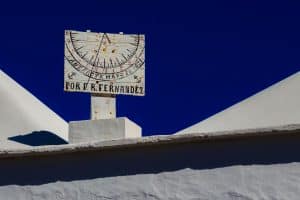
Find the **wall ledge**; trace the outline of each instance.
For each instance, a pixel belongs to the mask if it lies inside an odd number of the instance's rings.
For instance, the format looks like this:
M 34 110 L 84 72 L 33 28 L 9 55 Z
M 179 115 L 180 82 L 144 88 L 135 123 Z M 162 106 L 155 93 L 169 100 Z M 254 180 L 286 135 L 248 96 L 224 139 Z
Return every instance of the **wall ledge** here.
M 30 147 L 19 149 L 0 149 L 0 159 L 11 158 L 15 158 L 27 156 L 42 156 L 62 154 L 91 151 L 100 151 L 118 149 L 122 149 L 136 147 L 140 147 L 160 145 L 176 144 L 185 143 L 198 143 L 210 141 L 228 140 L 241 139 L 246 139 L 252 137 L 269 137 L 279 135 L 291 135 L 300 134 L 300 124 L 292 124 L 283 126 L 262 128 L 216 132 L 214 133 L 194 133 L 174 135 L 160 135 L 150 136 L 139 138 L 129 139 L 125 139 L 106 141 L 96 141 L 84 143 L 70 144 L 62 145 L 58 145 L 35 147 Z

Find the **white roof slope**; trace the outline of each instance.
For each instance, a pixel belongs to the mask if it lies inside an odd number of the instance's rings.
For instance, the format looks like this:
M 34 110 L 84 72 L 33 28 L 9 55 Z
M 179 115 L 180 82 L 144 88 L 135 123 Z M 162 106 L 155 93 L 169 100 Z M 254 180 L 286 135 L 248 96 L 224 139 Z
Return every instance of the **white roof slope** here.
M 178 132 L 175 134 L 196 133 L 205 133 L 221 131 L 239 130 L 244 129 L 262 128 L 276 126 L 282 126 L 290 124 L 300 124 L 300 71 L 291 76 L 252 96 L 206 119 L 192 126 Z
M 9 140 L 7 139 L 10 137 L 33 133 L 32 132 L 36 131 L 48 131 L 55 134 L 66 141 L 68 137 L 68 124 L 61 118 L 29 92 L 17 83 L 2 71 L 0 69 L 0 149 L 26 147 L 26 145 Z

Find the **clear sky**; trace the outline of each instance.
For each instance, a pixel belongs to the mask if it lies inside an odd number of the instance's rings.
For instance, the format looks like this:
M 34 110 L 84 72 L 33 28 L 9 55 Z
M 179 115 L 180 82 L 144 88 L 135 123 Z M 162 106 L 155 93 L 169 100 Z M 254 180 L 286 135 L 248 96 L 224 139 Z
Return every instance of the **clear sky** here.
M 126 116 L 142 126 L 145 135 L 173 133 L 202 120 L 300 70 L 300 3 L 284 1 L 278 3 L 274 1 L 265 2 L 251 0 L 237 1 L 160 1 L 156 0 L 148 1 L 93 1 L 62 1 L 58 3 L 48 3 L 43 1 L 31 3 L 27 1 L 0 6 L 0 23 L 1 27 L 0 36 L 0 65 L 2 69 L 67 121 L 89 119 L 90 95 L 83 93 L 67 93 L 63 91 L 64 51 L 64 29 L 83 31 L 89 29 L 94 32 L 123 33 L 141 33 L 146 35 L 146 97 L 124 96 L 117 96 L 117 116 Z

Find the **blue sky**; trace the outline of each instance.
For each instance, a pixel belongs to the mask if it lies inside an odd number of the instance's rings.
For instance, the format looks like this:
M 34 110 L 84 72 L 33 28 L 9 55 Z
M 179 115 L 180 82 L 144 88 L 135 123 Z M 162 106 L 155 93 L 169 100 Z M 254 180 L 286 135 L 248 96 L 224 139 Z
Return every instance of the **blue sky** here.
M 300 69 L 300 3 L 284 1 L 282 3 L 254 1 L 209 1 L 201 3 L 194 1 L 152 1 L 90 1 L 55 3 L 40 2 L 36 3 L 22 2 L 18 4 L 1 5 L 0 26 L 0 65 L 3 70 L 16 80 L 67 121 L 89 119 L 89 107 L 90 95 L 82 93 L 67 93 L 63 91 L 64 39 L 64 30 L 69 29 L 83 31 L 89 29 L 96 32 L 123 33 L 142 33 L 146 35 L 146 97 L 121 96 L 117 97 L 118 116 L 126 116 L 142 126 L 145 135 L 173 133 L 202 120 L 294 73 Z

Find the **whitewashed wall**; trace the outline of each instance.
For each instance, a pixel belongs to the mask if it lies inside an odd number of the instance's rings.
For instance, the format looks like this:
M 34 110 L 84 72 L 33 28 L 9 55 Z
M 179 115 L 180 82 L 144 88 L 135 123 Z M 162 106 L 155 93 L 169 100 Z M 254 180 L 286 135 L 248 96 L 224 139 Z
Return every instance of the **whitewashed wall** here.
M 172 199 L 191 200 L 202 199 L 241 200 L 278 199 L 298 200 L 300 195 L 300 138 L 299 134 L 280 136 L 269 136 L 220 141 L 200 142 L 181 144 L 174 144 L 113 150 L 94 151 L 38 157 L 28 157 L 4 159 L 0 160 L 1 177 L 0 182 L 0 199 L 18 200 L 47 199 L 64 199 L 105 200 L 110 199 L 119 200 L 139 200 L 143 199 L 160 200 Z

